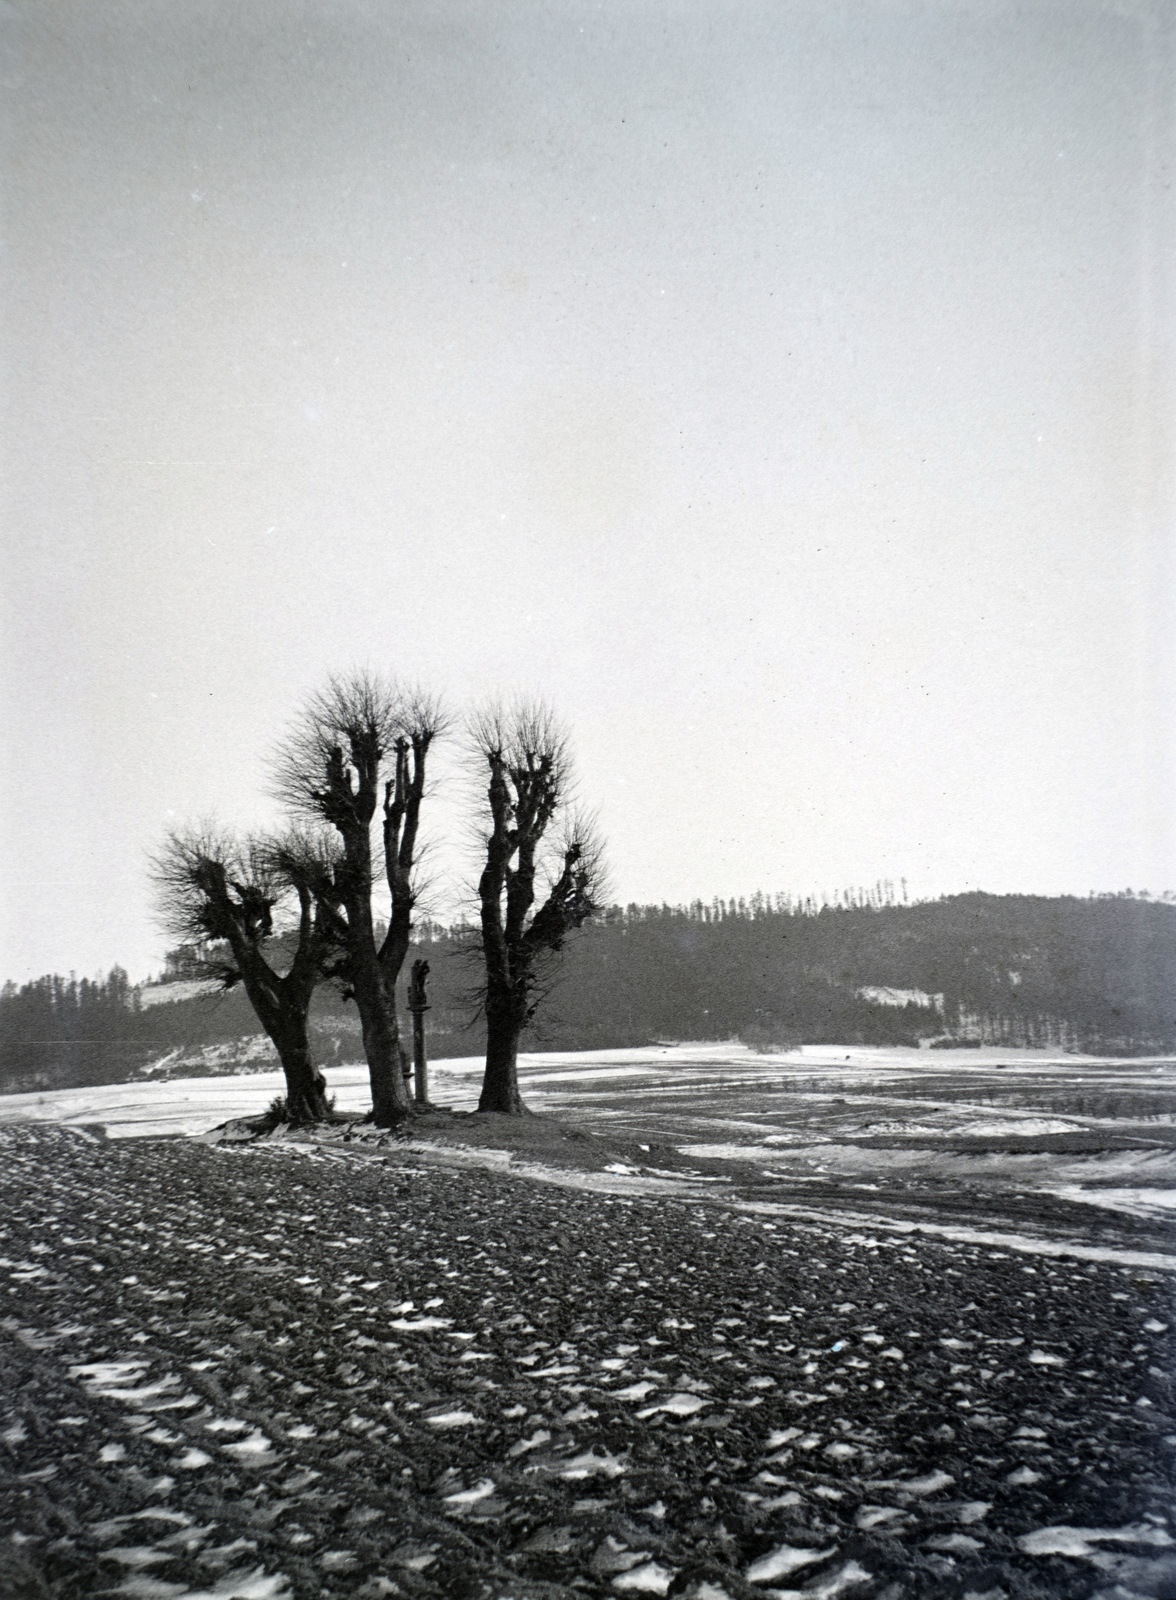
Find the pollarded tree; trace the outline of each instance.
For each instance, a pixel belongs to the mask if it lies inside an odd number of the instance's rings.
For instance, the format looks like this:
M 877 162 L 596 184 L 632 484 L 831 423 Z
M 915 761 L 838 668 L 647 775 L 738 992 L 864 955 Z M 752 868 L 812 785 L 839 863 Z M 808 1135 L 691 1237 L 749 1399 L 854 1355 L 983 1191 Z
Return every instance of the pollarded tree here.
M 427 757 L 434 740 L 445 731 L 446 719 L 439 699 L 419 691 L 408 691 L 368 673 L 360 672 L 333 679 L 306 703 L 289 736 L 279 748 L 275 769 L 278 795 L 299 812 L 335 829 L 343 857 L 334 879 L 339 891 L 332 928 L 338 954 L 332 973 L 343 981 L 345 994 L 356 1001 L 371 1084 L 374 1122 L 381 1126 L 394 1126 L 412 1113 L 412 1102 L 403 1074 L 395 987 L 410 943 L 420 812 L 425 793 Z M 378 944 L 372 894 L 379 871 L 385 875 L 391 902 L 387 932 Z M 383 860 L 373 848 L 372 830 L 379 811 Z
M 525 1110 L 518 1088 L 517 1060 L 520 1035 L 545 995 L 550 957 L 561 950 L 568 933 L 584 924 L 604 898 L 601 849 L 592 819 L 574 811 L 568 737 L 547 706 L 524 701 L 508 711 L 494 707 L 470 719 L 470 743 L 480 771 L 489 774 L 486 802 L 488 828 L 483 832 L 484 864 L 478 883 L 482 949 L 485 967 L 483 999 L 487 1025 L 487 1054 L 479 1110 L 520 1116 Z M 547 895 L 536 910 L 536 883 L 546 854 Z
M 226 832 L 207 827 L 170 833 L 152 863 L 161 919 L 168 931 L 201 950 L 196 969 L 228 989 L 241 982 L 261 1024 L 277 1049 L 286 1081 L 288 1113 L 292 1122 L 316 1122 L 328 1117 L 323 1076 L 314 1065 L 309 1042 L 308 1013 L 313 990 L 331 963 L 332 886 L 340 857 L 332 838 L 295 829 L 280 837 L 238 840 Z M 273 964 L 277 954 L 293 942 L 285 972 Z M 294 929 L 282 929 L 283 911 L 296 913 Z

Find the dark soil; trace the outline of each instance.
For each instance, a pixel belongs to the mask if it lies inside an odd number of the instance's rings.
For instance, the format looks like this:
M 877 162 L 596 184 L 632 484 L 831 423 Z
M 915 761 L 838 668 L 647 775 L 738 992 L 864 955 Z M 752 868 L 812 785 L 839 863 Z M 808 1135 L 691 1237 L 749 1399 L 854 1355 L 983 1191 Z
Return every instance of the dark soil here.
M 1169 1529 L 1173 1456 L 1171 1284 L 1136 1268 L 1004 1253 L 987 1247 L 735 1214 L 717 1198 L 618 1197 L 534 1182 L 516 1172 L 437 1166 L 399 1145 L 341 1131 L 320 1145 L 97 1139 L 67 1130 L 14 1126 L 0 1130 L 0 1371 L 0 1594 L 7 1600 L 116 1593 L 154 1600 L 351 1596 L 527 1597 L 645 1593 L 748 1600 L 756 1594 L 979 1598 L 1176 1596 L 1176 1548 Z M 505 1129 L 523 1156 L 600 1170 L 618 1149 L 536 1117 Z M 1077 1555 L 1026 1553 L 1021 1537 L 1058 1524 L 1117 1533 Z M 481 1118 L 438 1118 L 435 1138 L 503 1145 L 503 1131 Z M 756 1584 L 754 1562 L 786 1545 L 809 1556 Z
M 203 1142 L 245 1144 L 263 1139 L 324 1146 L 347 1145 L 366 1153 L 378 1153 L 423 1142 L 440 1148 L 500 1151 L 521 1163 L 539 1162 L 544 1165 L 599 1172 L 617 1161 L 660 1170 L 699 1172 L 700 1162 L 686 1158 L 671 1144 L 610 1138 L 599 1129 L 575 1127 L 552 1116 L 530 1113 L 520 1116 L 432 1107 L 418 1113 L 396 1130 L 380 1130 L 363 1116 L 340 1114 L 327 1123 L 293 1128 L 284 1123 L 271 1130 L 264 1117 L 229 1122 L 201 1137 Z

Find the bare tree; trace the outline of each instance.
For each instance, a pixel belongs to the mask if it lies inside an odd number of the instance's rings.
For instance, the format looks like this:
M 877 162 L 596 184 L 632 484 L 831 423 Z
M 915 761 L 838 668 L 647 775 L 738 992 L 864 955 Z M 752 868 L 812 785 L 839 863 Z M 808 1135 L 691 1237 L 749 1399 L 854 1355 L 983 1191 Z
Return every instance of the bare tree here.
M 392 1127 L 412 1112 L 412 1102 L 403 1074 L 395 986 L 410 944 L 421 804 L 424 800 L 427 756 L 435 738 L 445 731 L 446 719 L 439 700 L 421 691 L 406 691 L 370 673 L 358 672 L 333 679 L 308 701 L 276 757 L 277 792 L 290 806 L 336 830 L 343 858 L 334 878 L 339 892 L 333 932 L 339 954 L 332 972 L 344 982 L 344 993 L 356 1001 L 371 1084 L 374 1122 Z M 372 898 L 380 860 L 373 850 L 372 827 L 380 810 L 382 863 L 392 901 L 385 938 L 377 945 Z
M 308 1012 L 313 991 L 330 962 L 333 882 L 339 858 L 332 838 L 296 829 L 281 837 L 238 840 L 226 832 L 206 827 L 170 833 L 151 865 L 162 921 L 167 930 L 201 950 L 196 969 L 228 989 L 241 982 L 260 1022 L 277 1049 L 286 1081 L 288 1113 L 292 1122 L 312 1122 L 326 1119 L 325 1079 L 313 1064 L 308 1034 Z M 296 906 L 297 922 L 290 934 L 294 948 L 285 973 L 276 968 L 272 959 L 285 943 L 278 919 L 282 910 Z
M 490 771 L 486 800 L 489 828 L 481 834 L 486 859 L 478 882 L 482 948 L 485 966 L 484 1004 L 487 1024 L 487 1056 L 479 1110 L 520 1116 L 525 1110 L 518 1088 L 517 1059 L 520 1036 L 544 996 L 547 958 L 561 950 L 567 933 L 581 926 L 597 908 L 603 894 L 601 850 L 592 819 L 574 811 L 567 735 L 546 705 L 524 701 L 508 711 L 494 707 L 471 718 L 470 739 L 481 772 Z M 546 899 L 535 909 L 541 847 L 553 836 Z

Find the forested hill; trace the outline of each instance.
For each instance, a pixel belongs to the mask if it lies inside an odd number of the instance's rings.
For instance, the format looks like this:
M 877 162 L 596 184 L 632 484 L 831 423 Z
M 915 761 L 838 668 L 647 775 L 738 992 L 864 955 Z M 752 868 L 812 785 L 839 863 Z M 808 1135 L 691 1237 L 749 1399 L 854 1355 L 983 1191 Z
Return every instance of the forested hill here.
M 1176 905 L 1127 895 L 1095 898 L 1000 896 L 975 893 L 910 905 L 861 901 L 819 906 L 764 899 L 672 907 L 612 907 L 570 941 L 529 1038 L 529 1047 L 567 1050 L 641 1045 L 656 1039 L 740 1039 L 763 1048 L 818 1042 L 931 1044 L 963 1040 L 1128 1054 L 1176 1050 Z M 0 1088 L 8 1091 L 125 1079 L 149 1072 L 173 1075 L 269 1068 L 277 1065 L 242 993 L 210 994 L 178 979 L 135 989 L 118 968 L 96 982 L 48 977 L 0 992 Z M 479 965 L 470 930 L 425 924 L 415 950 L 430 961 L 429 1049 L 434 1057 L 477 1053 L 483 1040 L 476 1016 Z M 361 1059 L 355 1009 L 325 987 L 317 994 L 312 1015 L 315 1044 L 325 1064 Z
M 1013 1045 L 1034 1044 L 1123 1052 L 1176 1047 L 1176 905 L 1118 896 L 1092 899 L 974 894 L 915 904 L 773 907 L 758 898 L 748 906 L 638 907 L 612 911 L 584 933 L 549 1004 L 549 1019 L 580 1036 L 592 1027 L 636 1037 L 743 1038 L 751 1042 L 916 1042 L 942 1036 Z

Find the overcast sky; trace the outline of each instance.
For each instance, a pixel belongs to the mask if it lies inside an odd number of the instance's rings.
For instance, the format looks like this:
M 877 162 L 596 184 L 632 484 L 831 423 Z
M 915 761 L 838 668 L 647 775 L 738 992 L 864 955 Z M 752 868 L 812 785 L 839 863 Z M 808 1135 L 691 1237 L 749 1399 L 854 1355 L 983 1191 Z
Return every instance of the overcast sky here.
M 729 0 L 483 0 L 16 0 L 1 5 L 4 540 L 3 978 L 124 963 L 136 977 L 158 967 L 167 942 L 152 923 L 145 858 L 171 822 L 210 815 L 247 826 L 270 819 L 264 760 L 300 698 L 332 672 L 360 662 L 438 686 L 456 706 L 492 691 L 542 691 L 572 726 L 585 797 L 599 803 L 620 901 L 825 890 L 905 877 L 910 893 L 1175 888 L 1172 477 L 1173 47 L 1169 8 L 1109 0 Z M 444 844 L 436 855 L 439 910 L 450 900 Z

